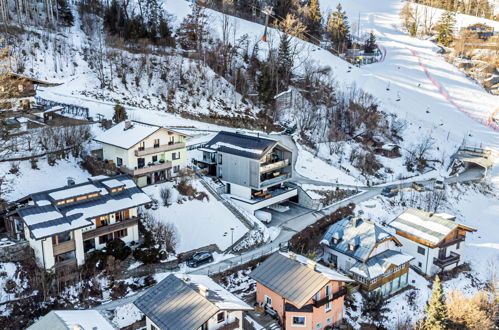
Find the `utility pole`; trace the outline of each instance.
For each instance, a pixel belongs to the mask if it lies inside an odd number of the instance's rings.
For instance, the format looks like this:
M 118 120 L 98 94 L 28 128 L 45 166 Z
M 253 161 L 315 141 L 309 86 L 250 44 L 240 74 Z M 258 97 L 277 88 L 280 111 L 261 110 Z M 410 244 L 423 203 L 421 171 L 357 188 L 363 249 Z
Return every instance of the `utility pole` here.
M 271 6 L 265 6 L 263 10 L 261 11 L 266 15 L 265 20 L 265 27 L 264 34 L 262 38 L 262 41 L 267 41 L 267 32 L 269 20 L 269 16 L 273 14 L 273 7 Z

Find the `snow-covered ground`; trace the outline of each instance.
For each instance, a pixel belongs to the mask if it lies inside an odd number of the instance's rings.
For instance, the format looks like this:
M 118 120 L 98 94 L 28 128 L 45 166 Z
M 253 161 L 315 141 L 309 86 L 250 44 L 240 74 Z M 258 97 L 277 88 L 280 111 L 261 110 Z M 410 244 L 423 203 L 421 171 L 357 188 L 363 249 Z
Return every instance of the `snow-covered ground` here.
M 196 199 L 188 200 L 178 195 L 178 191 L 172 188 L 174 183 L 168 182 L 143 188 L 144 192 L 153 198 L 159 201 L 158 210 L 148 210 L 162 221 L 174 224 L 178 231 L 179 235 L 179 242 L 176 252 L 179 253 L 206 246 L 211 244 L 215 244 L 223 251 L 245 234 L 248 230 L 223 204 L 215 199 L 204 187 L 198 180 L 192 180 L 191 182 L 194 188 L 199 192 L 205 192 L 209 197 L 209 202 L 205 199 L 202 201 Z M 162 206 L 162 202 L 160 196 L 160 190 L 162 187 L 171 188 L 172 194 L 172 203 L 169 207 Z M 234 228 L 233 232 L 230 228 Z

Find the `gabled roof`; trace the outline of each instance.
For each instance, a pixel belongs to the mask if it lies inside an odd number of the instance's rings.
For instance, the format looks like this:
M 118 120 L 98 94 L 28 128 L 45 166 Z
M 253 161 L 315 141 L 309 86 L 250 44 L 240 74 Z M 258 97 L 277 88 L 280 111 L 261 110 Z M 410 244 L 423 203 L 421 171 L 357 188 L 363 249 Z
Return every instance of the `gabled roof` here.
M 76 329 L 87 330 L 115 330 L 116 328 L 102 315 L 97 310 L 52 310 L 38 321 L 26 329 L 33 330 L 44 330 L 48 329 L 53 330 L 72 330 Z
M 324 235 L 321 243 L 325 244 L 331 248 L 341 253 L 352 257 L 361 262 L 365 262 L 369 259 L 371 252 L 377 244 L 389 239 L 393 240 L 397 245 L 401 245 L 399 241 L 392 235 L 374 223 L 363 219 L 348 217 L 330 226 Z M 351 244 L 357 245 L 354 251 L 349 248 Z M 339 239 L 338 245 L 334 243 L 334 238 Z
M 198 329 L 214 315 L 221 310 L 252 310 L 251 307 L 221 287 L 208 277 L 203 275 L 177 275 L 171 274 L 149 290 L 133 303 L 154 323 L 162 329 L 166 330 L 189 329 Z M 207 297 L 203 296 L 200 292 L 199 285 L 203 285 L 207 290 Z
M 475 229 L 464 226 L 450 219 L 448 215 L 444 214 L 436 214 L 413 208 L 409 208 L 401 214 L 389 224 L 389 226 L 410 236 L 428 243 L 431 245 L 437 245 L 442 241 L 454 230 L 459 227 L 460 229 L 468 231 L 477 231 Z
M 359 261 L 353 265 L 349 270 L 350 272 L 355 273 L 366 278 L 371 279 L 381 276 L 392 266 L 400 266 L 411 261 L 414 257 L 397 251 L 391 250 L 387 250 L 383 252 L 372 257 L 364 263 Z
M 15 211 L 26 225 L 35 239 L 41 239 L 56 234 L 89 226 L 93 224 L 91 220 L 96 217 L 143 205 L 152 202 L 150 198 L 140 189 L 128 175 L 120 175 L 110 179 L 106 177 L 75 185 L 34 193 L 22 198 L 21 200 L 32 200 L 33 204 L 19 207 Z M 98 191 L 99 196 L 63 205 L 56 205 L 55 201 L 71 198 Z M 116 185 L 118 181 L 125 187 L 122 191 L 110 194 L 105 184 L 103 184 L 112 180 Z
M 279 143 L 277 141 L 257 136 L 248 135 L 223 131 L 221 131 L 204 146 L 206 148 L 247 158 L 256 159 L 260 159 L 275 146 Z
M 128 120 L 119 123 L 97 136 L 94 140 L 98 142 L 114 146 L 128 150 L 157 131 L 163 129 L 176 134 L 187 137 L 188 135 L 171 130 L 158 125 L 150 124 L 137 121 L 128 121 Z M 125 122 L 131 122 L 131 127 L 126 128 Z
M 332 281 L 351 282 L 352 280 L 345 276 L 327 267 L 317 264 L 316 263 L 315 270 L 307 266 L 307 261 L 312 261 L 300 255 L 296 255 L 295 259 L 291 259 L 290 254 L 280 253 L 274 253 L 251 272 L 249 276 L 256 281 L 266 287 L 288 300 L 300 308 L 306 304 L 314 295 L 328 283 Z

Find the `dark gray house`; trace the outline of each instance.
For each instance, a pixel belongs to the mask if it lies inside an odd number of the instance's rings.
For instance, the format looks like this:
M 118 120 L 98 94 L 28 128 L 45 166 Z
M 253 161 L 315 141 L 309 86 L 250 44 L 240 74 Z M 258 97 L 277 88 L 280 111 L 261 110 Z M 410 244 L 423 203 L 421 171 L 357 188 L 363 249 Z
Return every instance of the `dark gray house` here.
M 218 177 L 224 185 L 226 194 L 231 194 L 232 199 L 247 210 L 254 211 L 286 200 L 297 195 L 297 189 L 283 185 L 293 177 L 292 158 L 292 151 L 277 141 L 257 136 L 221 131 L 200 150 L 203 154 L 201 159 L 198 159 L 198 165 L 201 169 L 203 174 L 212 175 Z
M 170 274 L 163 280 L 137 299 L 133 304 L 146 315 L 146 330 L 175 330 L 179 329 L 188 330 L 243 329 L 243 318 L 246 311 L 253 310 L 250 306 L 217 284 L 210 278 L 204 275 Z

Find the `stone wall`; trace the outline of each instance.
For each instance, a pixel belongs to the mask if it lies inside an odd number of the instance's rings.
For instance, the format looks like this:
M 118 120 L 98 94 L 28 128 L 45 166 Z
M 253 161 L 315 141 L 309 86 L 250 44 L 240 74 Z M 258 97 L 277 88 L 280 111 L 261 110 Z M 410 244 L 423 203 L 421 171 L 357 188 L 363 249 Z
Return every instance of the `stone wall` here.
M 29 245 L 27 241 L 21 241 L 13 245 L 2 247 L 0 247 L 0 262 L 18 262 L 24 260 L 32 255 L 31 253 L 28 253 L 28 249 L 30 249 Z

